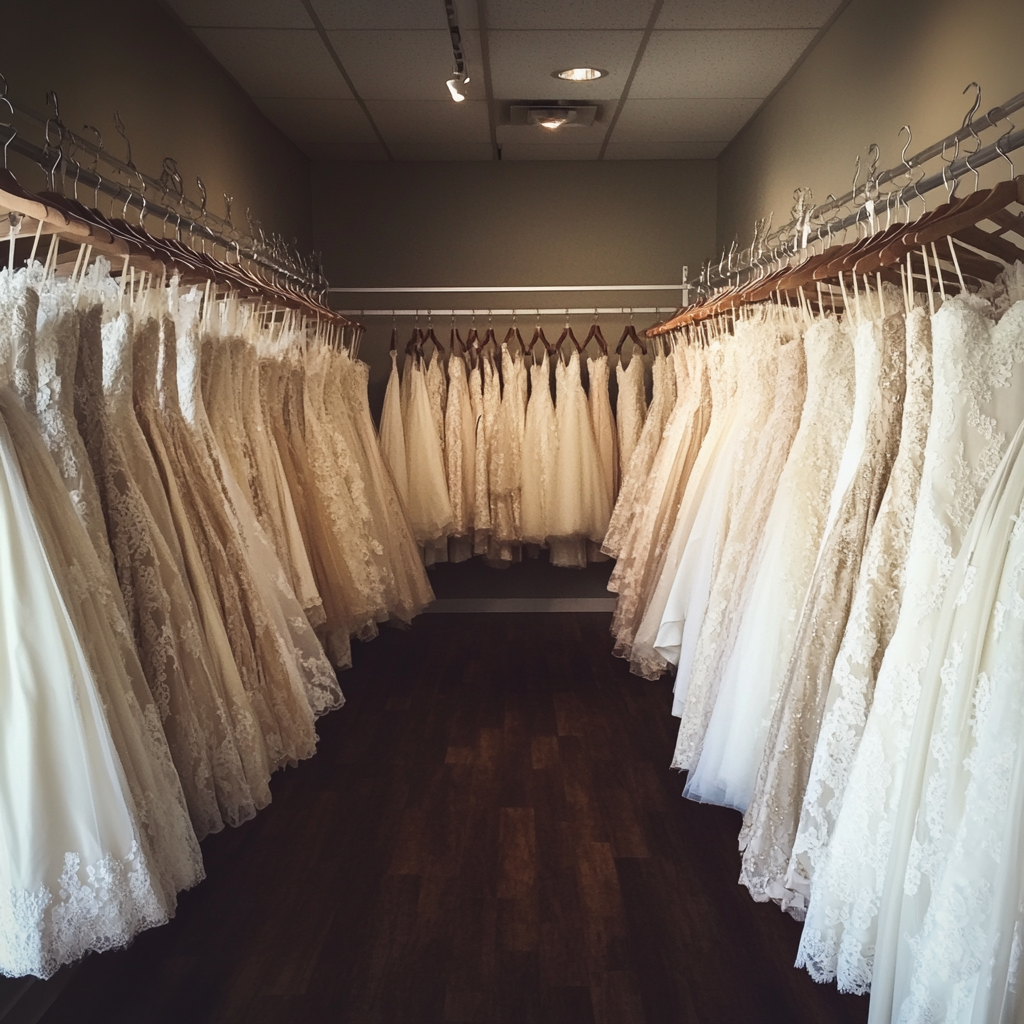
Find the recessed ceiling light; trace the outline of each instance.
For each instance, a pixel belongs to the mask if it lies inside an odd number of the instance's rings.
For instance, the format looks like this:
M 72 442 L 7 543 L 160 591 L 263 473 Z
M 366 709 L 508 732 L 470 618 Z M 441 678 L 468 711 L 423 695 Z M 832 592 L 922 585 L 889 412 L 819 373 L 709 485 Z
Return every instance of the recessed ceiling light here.
M 590 81 L 601 78 L 607 75 L 607 71 L 601 69 L 590 67 L 577 67 L 553 72 L 551 76 L 568 81 L 579 82 Z
M 553 131 L 577 121 L 578 111 L 572 108 L 555 108 L 535 108 L 530 110 L 528 122 L 540 126 L 548 130 Z

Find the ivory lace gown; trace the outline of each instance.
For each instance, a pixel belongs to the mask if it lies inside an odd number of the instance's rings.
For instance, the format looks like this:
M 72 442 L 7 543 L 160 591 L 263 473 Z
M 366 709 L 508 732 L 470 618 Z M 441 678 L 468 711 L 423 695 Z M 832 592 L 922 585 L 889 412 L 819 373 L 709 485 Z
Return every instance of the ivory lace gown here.
M 325 622 L 325 614 L 284 472 L 274 435 L 268 424 L 264 385 L 261 381 L 260 358 L 253 341 L 238 338 L 229 348 L 238 384 L 236 392 L 241 425 L 250 442 L 254 474 L 247 482 L 254 512 L 286 572 L 289 583 L 310 624 L 315 627 Z M 251 320 L 248 327 L 251 335 L 254 324 Z
M 348 423 L 348 435 L 359 460 L 371 510 L 370 529 L 363 542 L 382 552 L 385 563 L 385 598 L 390 618 L 407 623 L 435 598 L 405 512 L 393 483 L 383 464 L 368 402 L 368 364 L 351 358 L 347 351 L 329 351 L 334 371 L 329 375 L 327 393 L 338 433 L 342 432 L 342 423 Z
M 895 631 L 881 663 L 874 695 L 826 855 L 815 871 L 797 960 L 818 980 L 836 979 L 842 991 L 866 992 L 871 983 L 879 906 L 922 677 L 948 579 L 979 498 L 1024 413 L 1024 334 L 1019 311 L 992 325 L 987 302 L 974 297 L 950 298 L 932 319 L 934 380 L 933 405 L 922 479 L 908 555 L 904 596 Z
M 670 362 L 659 343 L 652 365 L 652 401 L 647 411 L 642 430 L 634 448 L 635 466 L 631 456 L 609 524 L 602 550 L 613 557 L 618 558 L 639 509 L 638 503 L 649 478 L 650 470 L 661 444 L 664 429 L 677 401 L 677 384 L 680 373 L 683 373 L 682 390 L 688 386 L 689 374 L 685 356 L 674 357 Z
M 522 534 L 525 542 L 543 545 L 547 541 L 554 490 L 554 477 L 556 470 L 558 437 L 556 415 L 550 387 L 550 366 L 546 350 L 539 361 L 530 367 L 531 385 L 525 421 L 522 468 Z
M 882 658 L 894 631 L 904 591 L 906 559 L 921 480 L 932 401 L 931 325 L 928 317 L 920 307 L 907 315 L 905 328 L 907 347 L 906 389 L 899 448 L 863 559 L 843 639 L 834 665 L 785 883 L 786 889 L 799 895 L 805 907 L 814 871 L 827 848 L 873 696 L 875 682 Z
M 240 431 L 225 445 L 217 442 L 203 401 L 201 355 L 203 344 L 197 306 L 179 299 L 177 311 L 181 343 L 178 352 L 179 395 L 195 443 L 205 446 L 216 470 L 225 510 L 238 537 L 242 540 L 254 590 L 253 601 L 257 602 L 264 621 L 252 632 L 260 647 L 263 670 L 270 681 L 269 694 L 291 764 L 311 754 L 317 740 L 312 719 L 343 705 L 344 699 L 323 648 L 294 593 L 273 545 L 256 518 L 245 488 L 231 468 L 254 463 L 251 441 Z M 231 303 L 221 303 L 207 316 L 206 329 L 215 332 L 214 344 L 227 342 Z M 237 381 L 230 388 L 236 397 L 239 391 Z M 227 394 L 218 399 L 227 402 Z
M 558 442 L 549 528 L 552 564 L 574 567 L 586 564 L 585 540 L 601 543 L 607 529 L 611 508 L 606 490 L 586 397 L 580 377 L 580 355 L 574 350 L 567 363 L 556 362 L 556 399 L 555 406 Z
M 485 360 L 480 357 L 470 370 L 468 381 L 472 414 L 475 422 L 474 455 L 474 476 L 475 486 L 473 519 L 474 523 L 474 554 L 483 554 L 487 552 L 491 526 L 489 479 L 488 417 L 485 413 L 484 400 L 484 376 Z
M 907 774 L 895 820 L 894 846 L 880 908 L 877 950 L 869 1020 L 918 1024 L 935 1020 L 997 1024 L 1020 1019 L 1019 955 L 1024 924 L 1024 889 L 1021 866 L 1024 855 L 1024 761 L 1020 739 L 1024 731 L 1022 684 L 1024 677 L 1024 548 L 1021 512 L 1024 495 L 1024 431 L 1021 427 L 982 497 L 949 582 L 936 631 L 909 746 Z
M 452 526 L 452 511 L 448 493 L 443 455 L 438 437 L 423 365 L 419 359 L 406 364 L 406 373 L 408 380 L 408 404 L 403 418 L 409 483 L 409 498 L 407 509 L 414 536 L 420 545 L 430 545 L 449 534 Z
M 380 428 L 380 442 L 383 458 L 394 480 L 396 487 L 404 505 L 408 508 L 409 492 L 407 457 L 402 416 L 401 388 L 397 364 L 398 352 L 393 349 L 390 353 L 392 363 L 382 410 Z
M 620 476 L 620 485 L 628 476 L 633 453 L 638 445 L 642 433 L 647 412 L 645 384 L 645 361 L 638 352 L 634 351 L 626 367 L 621 361 L 616 365 L 616 376 L 618 388 L 615 413 Z
M 857 463 L 852 473 L 840 471 L 833 496 L 834 522 L 823 542 L 798 629 L 793 655 L 781 687 L 752 798 L 740 835 L 742 855 L 741 881 L 758 901 L 773 899 L 800 920 L 806 911 L 806 893 L 788 890 L 785 883 L 807 780 L 818 736 L 825 698 L 846 626 L 860 568 L 898 449 L 905 391 L 906 348 L 903 310 L 880 321 L 861 323 L 855 337 L 856 393 L 853 420 L 842 463 Z
M 498 554 L 501 561 L 517 560 L 522 555 L 511 547 L 522 542 L 521 519 L 522 451 L 527 399 L 527 382 L 525 362 L 521 354 L 510 353 L 506 345 L 501 346 L 501 366 L 504 383 L 490 447 L 490 484 L 492 523 L 492 536 L 499 544 Z
M 609 362 L 607 354 L 602 354 L 588 361 L 589 385 L 588 399 L 591 419 L 610 510 L 614 506 L 620 482 L 619 454 L 615 419 L 612 413 L 609 390 Z
M 853 345 L 848 326 L 827 318 L 808 327 L 805 337 L 808 365 L 808 389 L 801 424 L 782 475 L 765 531 L 764 547 L 756 575 L 752 579 L 731 655 L 726 663 L 700 755 L 689 775 L 684 793 L 689 798 L 729 806 L 745 812 L 751 796 L 778 692 L 793 650 L 799 615 L 811 580 L 828 512 L 829 502 L 852 417 L 854 393 Z
M 673 351 L 676 403 L 665 426 L 661 441 L 642 486 L 634 492 L 638 505 L 620 549 L 608 586 L 619 594 L 612 620 L 612 633 L 616 638 L 615 655 L 630 658 L 635 633 L 641 621 L 648 597 L 658 578 L 658 573 L 685 490 L 708 428 L 712 410 L 711 387 L 705 351 L 686 345 L 678 345 Z M 639 470 L 646 459 L 635 455 L 632 470 Z M 625 487 L 619 501 L 627 500 Z
M 672 712 L 678 715 L 685 697 L 694 650 L 740 492 L 743 476 L 749 467 L 752 449 L 771 411 L 780 337 L 761 320 L 737 324 L 730 354 L 732 361 L 728 382 L 729 396 L 713 403 L 712 421 L 698 460 L 705 459 L 706 484 L 689 497 L 699 468 L 695 466 L 683 505 L 699 497 L 699 507 L 681 508 L 661 578 L 643 620 L 632 652 L 636 663 L 639 648 L 645 652 L 649 677 L 671 665 L 677 665 Z M 719 442 L 712 440 L 718 419 Z
M 776 490 L 800 421 L 807 381 L 803 339 L 797 338 L 784 344 L 779 352 L 772 409 L 743 472 L 739 498 L 730 520 L 730 527 L 697 641 L 689 674 L 681 678 L 672 712 L 681 718 L 673 765 L 686 769 L 695 763 L 718 691 L 722 670 L 732 651 L 750 581 L 757 570 L 763 550 L 764 531 Z
M 637 628 L 630 655 L 631 672 L 645 678 L 656 679 L 664 673 L 668 664 L 665 655 L 655 647 L 669 597 L 682 567 L 684 595 L 693 582 L 691 561 L 684 562 L 684 555 L 695 523 L 700 534 L 716 532 L 727 514 L 724 504 L 733 467 L 731 452 L 738 409 L 736 398 L 738 378 L 739 339 L 730 339 L 727 344 L 713 349 L 710 363 L 711 419 L 688 478 L 659 562 L 650 564 L 648 571 L 652 583 L 644 601 L 643 616 Z M 709 535 L 701 545 L 701 553 L 714 558 L 717 538 Z M 677 599 L 684 604 L 687 598 L 680 594 Z
M 448 367 L 449 379 L 445 423 L 445 459 L 453 519 L 451 539 L 449 543 L 449 560 L 455 562 L 465 561 L 472 556 L 476 481 L 475 476 L 475 424 L 465 358 L 454 352 L 450 355 Z
M 119 582 L 141 662 L 161 720 L 188 805 L 193 827 L 200 838 L 225 826 L 241 824 L 268 802 L 266 761 L 250 703 L 239 683 L 230 696 L 222 691 L 191 590 L 183 575 L 180 551 L 165 539 L 134 477 L 133 462 L 121 441 L 138 431 L 132 406 L 131 316 L 121 312 L 100 329 L 101 306 L 95 304 L 81 316 L 78 383 L 75 390 L 77 419 L 97 481 Z
M 164 923 L 173 914 L 177 891 L 203 879 L 201 857 L 169 751 L 130 640 L 116 584 L 85 531 L 31 415 L 10 385 L 13 376 L 25 397 L 35 399 L 31 352 L 39 300 L 24 271 L 0 273 L 0 577 L 6 587 L 3 648 L 8 655 L 0 681 L 0 776 L 6 784 L 0 814 L 0 974 L 49 976 L 86 953 L 126 946 L 139 931 Z M 14 349 L 21 349 L 15 372 Z

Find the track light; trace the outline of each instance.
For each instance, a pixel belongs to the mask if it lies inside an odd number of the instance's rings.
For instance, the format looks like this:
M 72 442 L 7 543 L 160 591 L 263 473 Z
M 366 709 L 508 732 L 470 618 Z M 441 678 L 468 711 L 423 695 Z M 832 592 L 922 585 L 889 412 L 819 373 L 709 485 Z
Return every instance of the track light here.
M 453 100 L 458 103 L 464 101 L 466 97 L 463 88 L 468 79 L 464 80 L 457 77 L 448 80 L 446 83 Z

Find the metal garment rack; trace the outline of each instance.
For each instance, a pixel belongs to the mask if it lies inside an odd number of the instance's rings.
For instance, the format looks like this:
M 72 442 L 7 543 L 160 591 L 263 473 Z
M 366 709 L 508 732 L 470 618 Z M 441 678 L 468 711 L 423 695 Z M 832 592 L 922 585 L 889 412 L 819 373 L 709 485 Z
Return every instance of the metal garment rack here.
M 680 293 L 683 306 L 688 304 L 691 285 L 688 279 L 688 267 L 683 265 L 680 284 L 575 285 L 571 286 L 542 285 L 534 286 L 380 287 L 332 287 L 327 290 L 333 294 L 363 295 L 367 294 L 411 295 L 510 294 L 591 293 L 656 292 L 673 291 Z M 563 316 L 601 315 L 630 313 L 657 314 L 675 311 L 677 307 L 629 306 L 555 307 L 543 308 L 528 306 L 515 308 L 435 309 L 359 309 L 361 316 L 401 316 L 408 317 L 425 315 L 474 316 Z
M 769 238 L 759 238 L 755 227 L 755 238 L 745 256 L 734 263 L 735 247 L 722 256 L 717 265 L 718 273 L 707 273 L 700 285 L 701 290 L 711 290 L 737 284 L 744 275 L 762 271 L 773 263 L 788 259 L 814 242 L 841 233 L 851 227 L 884 213 L 893 199 L 899 204 L 906 204 L 943 185 L 947 186 L 979 168 L 1024 146 L 1024 129 L 1017 130 L 1007 116 L 1024 106 L 1024 91 L 980 117 L 973 117 L 980 107 L 981 89 L 972 83 L 978 90 L 975 101 L 961 128 L 903 161 L 900 165 L 875 173 L 871 167 L 864 185 L 821 204 L 803 208 L 799 200 L 795 218 L 771 234 L 774 244 L 769 245 Z M 976 150 L 954 159 L 940 170 L 884 194 L 878 193 L 879 186 L 914 172 L 936 157 L 943 157 L 948 148 L 958 155 L 960 144 L 972 139 L 977 142 Z M 994 127 L 1004 120 L 1010 122 L 1010 130 L 988 145 L 982 146 L 979 133 Z M 824 213 L 851 205 L 858 206 L 851 214 L 829 220 L 821 219 Z
M 174 188 L 173 175 L 167 176 L 169 168 L 165 165 L 165 179 L 157 180 L 139 171 L 131 160 L 131 146 L 120 127 L 128 147 L 127 161 L 121 161 L 98 145 L 68 129 L 57 117 L 46 118 L 4 97 L 16 114 L 42 128 L 45 142 L 43 147 L 35 145 L 9 125 L 0 124 L 0 148 L 9 134 L 8 148 L 38 164 L 52 182 L 58 173 L 64 182 L 71 178 L 76 188 L 103 194 L 145 215 L 173 225 L 180 236 L 181 230 L 248 261 L 323 298 L 328 284 L 320 271 L 303 265 L 290 254 L 278 253 L 237 230 L 228 219 L 218 217 L 207 210 L 205 198 L 200 206 Z M 91 157 L 94 166 L 91 170 L 63 152 L 67 143 Z M 125 181 L 104 178 L 98 171 L 100 161 L 124 177 Z M 145 198 L 145 192 L 161 194 L 161 203 L 155 203 Z M 172 209 L 164 204 L 170 193 L 179 209 Z M 142 185 L 142 194 L 132 187 L 131 181 Z M 51 143 L 51 131 L 57 137 Z
M 644 314 L 656 314 L 676 311 L 677 306 L 663 307 L 592 307 L 578 307 L 536 308 L 532 307 L 471 309 L 449 309 L 445 308 L 349 310 L 340 311 L 367 317 L 375 316 L 408 317 L 480 317 L 491 316 L 528 318 L 532 316 L 574 316 Z

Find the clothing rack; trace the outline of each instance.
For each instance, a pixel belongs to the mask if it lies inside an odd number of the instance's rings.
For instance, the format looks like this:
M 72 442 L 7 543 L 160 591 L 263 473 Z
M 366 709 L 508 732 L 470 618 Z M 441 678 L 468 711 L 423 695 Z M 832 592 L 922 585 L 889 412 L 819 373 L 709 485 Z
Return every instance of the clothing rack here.
M 680 284 L 574 285 L 559 286 L 551 285 L 524 286 L 382 287 L 329 287 L 328 292 L 335 294 L 496 294 L 526 293 L 541 294 L 548 293 L 631 292 L 677 291 L 681 293 L 683 306 L 688 304 L 691 285 L 688 278 L 688 266 L 683 266 Z M 388 310 L 365 310 L 366 315 L 384 315 Z M 539 311 L 551 315 L 567 312 L 564 307 L 557 310 Z M 641 310 L 637 308 L 637 312 L 660 312 L 660 309 Z M 616 307 L 608 312 L 617 312 L 622 307 Z M 459 311 L 468 315 L 474 311 Z M 517 311 L 513 310 L 504 315 L 511 315 Z M 589 309 L 579 311 L 580 313 L 593 311 Z M 537 312 L 533 307 L 528 311 Z M 413 315 L 414 311 L 405 315 Z
M 516 308 L 500 309 L 496 308 L 478 309 L 393 309 L 349 310 L 344 312 L 368 317 L 375 316 L 410 317 L 479 317 L 490 316 L 513 317 L 546 316 L 623 315 L 627 313 L 656 314 L 675 311 L 676 307 L 600 307 Z
M 201 241 L 235 253 L 236 261 L 245 260 L 318 296 L 324 302 L 327 284 L 318 261 L 304 260 L 298 252 L 291 252 L 281 238 L 271 235 L 269 242 L 256 221 L 261 242 L 233 227 L 230 217 L 231 196 L 225 194 L 227 218 L 218 217 L 207 210 L 207 197 L 200 178 L 196 178 L 204 199 L 200 205 L 185 197 L 182 179 L 172 158 L 165 158 L 162 178 L 155 179 L 138 170 L 131 158 L 131 145 L 120 119 L 115 112 L 115 124 L 127 147 L 127 158 L 123 162 L 105 150 L 102 139 L 96 144 L 70 130 L 60 121 L 56 95 L 49 92 L 48 100 L 54 108 L 54 114 L 48 118 L 8 99 L 4 81 L 0 93 L 0 104 L 9 105 L 14 113 L 44 130 L 44 146 L 35 145 L 8 124 L 0 123 L 0 148 L 4 145 L 40 166 L 53 186 L 58 172 L 64 184 L 71 177 L 76 198 L 79 185 L 86 192 L 101 193 L 140 213 L 173 225 L 179 240 L 183 230 Z M 98 171 L 101 162 L 123 177 L 124 182 L 103 177 Z M 76 149 L 89 156 L 94 168 L 88 169 L 70 155 Z M 150 192 L 160 195 L 160 202 L 154 202 L 145 197 Z M 165 204 L 169 195 L 173 197 L 174 208 Z M 141 192 L 132 187 L 132 182 L 141 186 Z
M 1008 115 L 1024 106 L 1024 91 L 978 118 L 974 116 L 980 107 L 981 90 L 976 83 L 971 83 L 978 92 L 961 128 L 890 168 L 877 173 L 872 163 L 865 182 L 838 198 L 830 197 L 825 203 L 809 206 L 804 204 L 805 190 L 800 188 L 794 194 L 797 200 L 793 219 L 769 236 L 760 237 L 763 221 L 755 224 L 755 236 L 745 256 L 734 261 L 736 243 L 719 259 L 717 273 L 711 274 L 712 262 L 706 264 L 698 289 L 704 293 L 739 282 L 743 275 L 758 273 L 771 263 L 788 259 L 814 241 L 840 233 L 866 220 L 871 221 L 891 207 L 891 200 L 905 204 L 943 185 L 947 186 L 979 168 L 1024 146 L 1024 129 L 1016 130 Z M 936 157 L 942 157 L 950 147 L 956 156 L 940 170 L 882 195 L 878 187 L 912 173 Z M 988 145 L 982 146 L 979 133 L 995 126 L 1005 120 L 1010 123 L 1010 130 Z M 823 220 L 823 213 L 852 205 L 858 207 L 846 216 Z M 977 141 L 976 150 L 959 157 L 960 145 L 971 138 Z M 877 163 L 878 146 L 870 147 Z

